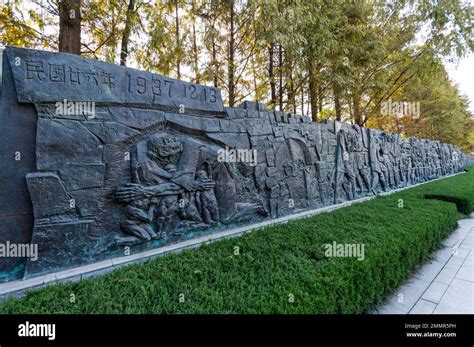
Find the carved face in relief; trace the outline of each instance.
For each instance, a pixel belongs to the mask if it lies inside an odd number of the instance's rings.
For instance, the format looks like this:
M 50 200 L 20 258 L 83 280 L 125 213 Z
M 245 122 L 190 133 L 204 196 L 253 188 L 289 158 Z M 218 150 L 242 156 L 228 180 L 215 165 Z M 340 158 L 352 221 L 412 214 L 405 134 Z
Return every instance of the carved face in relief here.
M 201 170 L 197 171 L 196 175 L 196 179 L 203 179 L 208 178 L 207 174 L 204 170 Z
M 138 199 L 133 201 L 133 206 L 134 206 L 140 209 L 144 209 L 148 207 L 149 199 L 145 198 L 141 199 Z
M 163 167 L 171 163 L 176 163 L 179 159 L 183 150 L 183 146 L 182 142 L 175 137 L 169 136 L 157 138 L 152 138 L 148 141 L 147 146 L 147 154 L 149 158 L 154 160 L 161 164 Z
M 401 146 L 401 151 L 402 155 L 407 156 L 411 155 L 410 154 L 411 147 L 409 143 L 405 142 L 403 142 Z

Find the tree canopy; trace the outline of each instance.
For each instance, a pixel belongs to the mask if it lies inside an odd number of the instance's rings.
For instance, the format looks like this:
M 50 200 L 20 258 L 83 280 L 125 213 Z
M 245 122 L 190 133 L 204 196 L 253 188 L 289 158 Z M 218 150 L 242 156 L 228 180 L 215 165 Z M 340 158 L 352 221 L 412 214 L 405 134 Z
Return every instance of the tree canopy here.
M 405 136 L 419 136 L 456 144 L 468 151 L 474 151 L 474 123 L 468 100 L 449 79 L 443 62 L 460 59 L 474 50 L 473 31 L 474 8 L 468 1 L 450 0 L 337 1 L 329 0 L 252 0 L 245 1 L 191 0 L 160 1 L 146 0 L 106 0 L 102 1 L 74 0 L 2 0 L 0 7 L 0 44 L 65 51 L 61 40 L 71 27 L 64 23 L 64 7 L 80 5 L 80 48 L 79 54 L 100 60 L 153 71 L 178 78 L 221 88 L 225 102 L 233 107 L 245 100 L 261 101 L 276 109 L 311 116 L 314 121 L 329 119 L 400 132 Z M 419 112 L 415 115 L 404 112 L 387 112 L 387 105 L 414 105 Z M 78 36 L 73 33 L 70 40 Z

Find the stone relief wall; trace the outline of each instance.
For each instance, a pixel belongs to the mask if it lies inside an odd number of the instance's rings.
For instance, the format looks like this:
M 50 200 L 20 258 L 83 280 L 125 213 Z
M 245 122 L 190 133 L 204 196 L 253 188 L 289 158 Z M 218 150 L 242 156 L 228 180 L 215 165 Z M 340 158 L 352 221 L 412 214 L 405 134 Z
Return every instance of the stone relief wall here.
M 0 227 L 0 242 L 24 242 L 38 245 L 38 259 L 3 262 L 1 279 L 26 278 L 122 255 L 126 246 L 134 253 L 225 229 L 372 195 L 462 171 L 467 162 L 466 156 L 456 146 L 417 138 L 403 139 L 397 134 L 336 122 L 314 123 L 307 117 L 270 110 L 260 103 L 247 102 L 236 108 L 224 107 L 218 89 L 175 80 L 158 75 L 69 55 L 9 47 L 4 51 L 1 107 L 2 135 L 2 154 L 6 159 L 1 179 L 5 189 L 0 201 L 5 221 Z M 9 160 L 17 150 L 23 154 L 23 161 Z M 30 143 L 26 150 L 21 143 Z

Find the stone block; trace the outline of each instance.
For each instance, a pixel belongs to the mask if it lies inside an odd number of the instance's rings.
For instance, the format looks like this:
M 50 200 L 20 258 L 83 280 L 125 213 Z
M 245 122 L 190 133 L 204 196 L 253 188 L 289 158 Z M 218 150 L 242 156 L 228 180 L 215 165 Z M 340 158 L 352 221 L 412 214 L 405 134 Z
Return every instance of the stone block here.
M 66 191 L 59 177 L 54 172 L 39 172 L 37 173 L 30 173 L 26 175 L 26 179 L 32 203 L 35 220 L 40 220 L 58 215 L 66 215 L 71 213 L 75 213 L 75 207 L 71 205 L 71 197 Z

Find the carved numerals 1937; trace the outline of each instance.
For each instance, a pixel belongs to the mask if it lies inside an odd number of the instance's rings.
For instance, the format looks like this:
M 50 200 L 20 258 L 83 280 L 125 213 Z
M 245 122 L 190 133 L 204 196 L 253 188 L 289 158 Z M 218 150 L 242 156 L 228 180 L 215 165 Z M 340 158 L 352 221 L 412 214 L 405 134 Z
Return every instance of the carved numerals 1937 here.
M 159 102 L 161 97 L 170 98 L 182 98 L 201 101 L 205 102 L 216 103 L 218 100 L 217 90 L 215 88 L 180 82 L 171 80 L 156 76 L 136 76 L 128 75 L 128 92 L 132 94 L 144 95 L 150 93 L 151 93 L 153 97 L 152 102 Z M 180 84 L 182 85 L 182 89 L 180 89 Z

